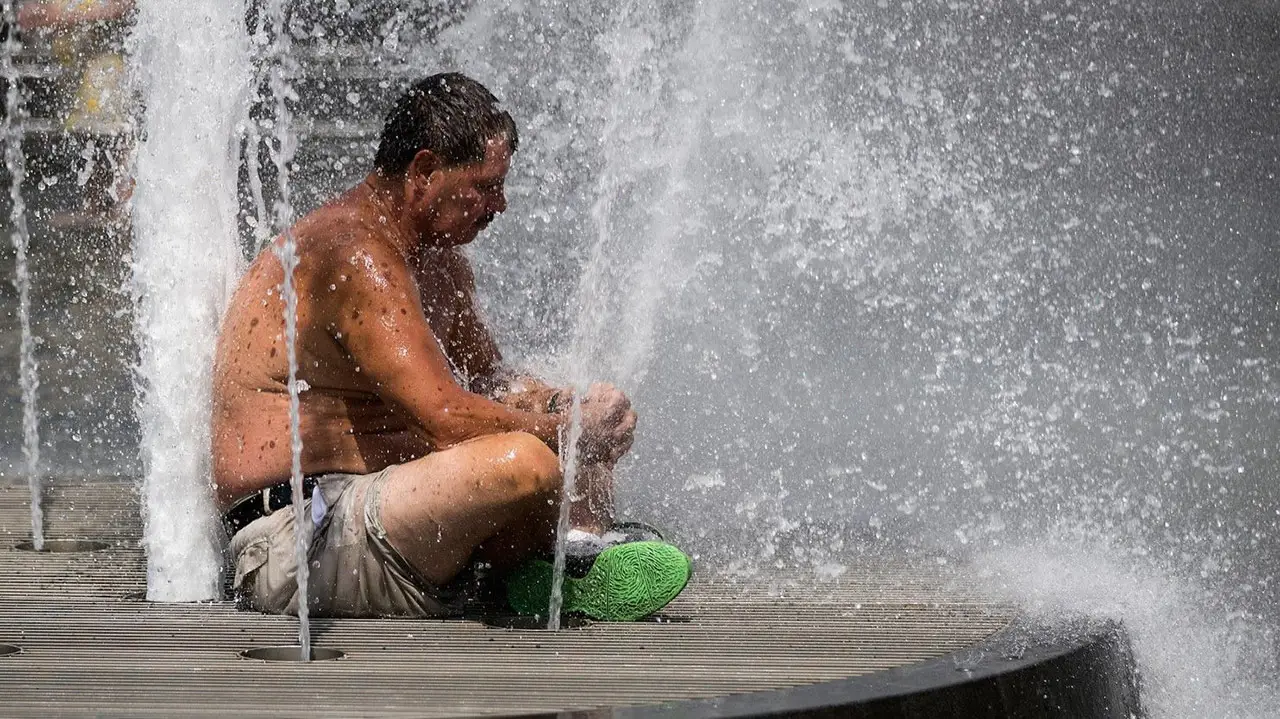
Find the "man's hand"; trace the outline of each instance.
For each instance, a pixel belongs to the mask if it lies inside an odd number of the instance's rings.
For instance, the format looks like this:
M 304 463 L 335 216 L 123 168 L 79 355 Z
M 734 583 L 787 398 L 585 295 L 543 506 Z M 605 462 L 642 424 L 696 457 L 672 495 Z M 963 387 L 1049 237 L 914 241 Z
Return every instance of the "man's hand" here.
M 596 383 L 591 386 L 581 401 L 582 423 L 582 434 L 578 444 L 581 455 L 586 462 L 603 462 L 611 465 L 623 456 L 631 447 L 638 415 L 632 410 L 630 400 L 619 390 L 608 383 Z

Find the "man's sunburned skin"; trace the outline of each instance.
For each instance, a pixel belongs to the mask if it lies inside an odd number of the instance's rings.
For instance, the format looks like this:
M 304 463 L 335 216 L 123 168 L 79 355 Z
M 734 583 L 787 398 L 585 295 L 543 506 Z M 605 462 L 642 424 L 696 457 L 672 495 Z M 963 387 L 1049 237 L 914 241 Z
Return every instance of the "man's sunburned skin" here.
M 298 378 L 308 386 L 300 397 L 303 472 L 367 474 L 493 432 L 526 431 L 554 447 L 564 417 L 540 411 L 555 389 L 530 379 L 523 390 L 492 401 L 467 391 L 490 393 L 501 388 L 501 357 L 493 340 L 476 313 L 473 273 L 465 256 L 454 246 L 469 242 L 506 203 L 473 220 L 474 230 L 430 247 L 394 219 L 403 215 L 370 179 L 301 220 L 293 229 L 300 261 L 293 275 L 298 297 Z M 214 377 L 213 468 L 219 508 L 225 510 L 240 498 L 288 479 L 291 463 L 281 265 L 273 252 L 262 252 L 249 269 L 233 297 L 220 333 Z M 473 164 L 480 181 L 493 174 L 499 194 L 510 155 L 490 145 L 483 163 Z M 473 381 L 471 388 L 459 388 L 449 377 L 448 361 Z M 408 386 L 434 376 L 435 387 Z M 418 406 L 395 406 L 395 398 L 405 398 Z M 475 212 L 485 212 L 482 197 Z

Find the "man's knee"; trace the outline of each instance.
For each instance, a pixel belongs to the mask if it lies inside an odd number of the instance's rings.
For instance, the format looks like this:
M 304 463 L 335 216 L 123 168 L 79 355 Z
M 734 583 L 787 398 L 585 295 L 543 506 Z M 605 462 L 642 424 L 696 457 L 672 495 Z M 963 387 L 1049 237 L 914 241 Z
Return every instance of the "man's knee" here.
M 558 456 L 543 442 L 534 435 L 516 431 L 505 436 L 513 464 L 520 495 L 541 497 L 557 494 L 562 487 L 562 475 Z

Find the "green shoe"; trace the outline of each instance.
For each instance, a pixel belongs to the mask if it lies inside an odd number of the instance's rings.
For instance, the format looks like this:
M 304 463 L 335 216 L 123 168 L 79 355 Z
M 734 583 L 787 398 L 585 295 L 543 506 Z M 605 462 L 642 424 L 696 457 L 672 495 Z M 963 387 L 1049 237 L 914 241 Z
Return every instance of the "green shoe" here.
M 686 587 L 692 572 L 691 560 L 682 551 L 670 544 L 656 541 L 639 541 L 612 546 L 599 553 L 583 573 L 566 568 L 563 589 L 563 612 L 582 614 L 601 621 L 633 621 L 654 613 L 672 601 Z M 511 574 L 507 579 L 508 600 L 512 608 L 520 614 L 546 614 L 549 607 L 553 568 L 552 563 L 542 559 L 535 559 L 528 562 Z

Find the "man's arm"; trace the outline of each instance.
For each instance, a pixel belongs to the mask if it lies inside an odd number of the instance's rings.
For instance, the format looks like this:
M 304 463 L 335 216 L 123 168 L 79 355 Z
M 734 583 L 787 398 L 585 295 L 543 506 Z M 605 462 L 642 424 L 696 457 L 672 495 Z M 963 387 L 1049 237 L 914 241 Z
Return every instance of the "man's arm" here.
M 457 251 L 443 253 L 445 268 L 459 294 L 459 317 L 447 344 L 448 353 L 470 381 L 472 391 L 488 396 L 508 406 L 527 412 L 561 412 L 569 405 L 570 391 L 549 384 L 535 377 L 517 374 L 505 365 L 497 344 L 481 316 L 476 302 L 474 273 L 465 255 Z
M 347 350 L 360 373 L 374 383 L 381 398 L 407 418 L 410 424 L 433 448 L 442 449 L 479 436 L 510 431 L 530 432 L 556 450 L 562 418 L 559 414 L 518 411 L 461 388 L 454 380 L 448 360 L 432 332 L 422 309 L 418 288 L 402 258 L 394 250 L 372 243 L 353 251 L 349 263 L 333 268 L 332 277 L 323 281 L 344 288 L 327 296 L 331 305 L 323 311 L 334 320 L 330 326 L 334 337 Z

